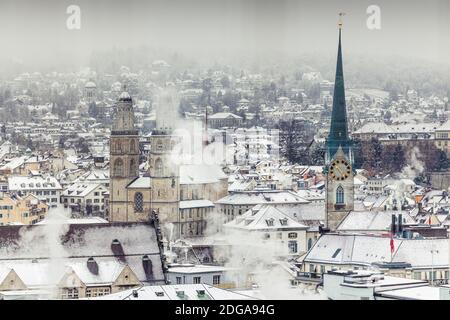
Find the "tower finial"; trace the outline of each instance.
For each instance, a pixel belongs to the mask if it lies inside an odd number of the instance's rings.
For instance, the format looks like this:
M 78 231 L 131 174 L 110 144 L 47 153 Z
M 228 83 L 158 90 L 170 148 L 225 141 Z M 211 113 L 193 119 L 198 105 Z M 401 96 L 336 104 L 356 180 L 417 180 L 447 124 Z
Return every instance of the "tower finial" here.
M 342 17 L 347 13 L 343 12 L 340 12 L 339 15 L 339 21 L 338 23 L 339 29 L 342 29 L 343 24 Z

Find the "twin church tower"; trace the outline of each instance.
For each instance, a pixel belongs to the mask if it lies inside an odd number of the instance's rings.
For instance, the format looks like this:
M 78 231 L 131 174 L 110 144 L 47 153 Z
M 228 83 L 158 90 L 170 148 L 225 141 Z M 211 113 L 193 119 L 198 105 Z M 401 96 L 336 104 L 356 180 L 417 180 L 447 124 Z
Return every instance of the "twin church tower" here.
M 110 208 L 109 217 L 110 221 L 148 221 L 151 210 L 156 210 L 159 214 L 162 221 L 177 221 L 179 198 L 179 169 L 169 159 L 175 140 L 171 134 L 170 119 L 174 115 L 166 110 L 163 114 L 157 115 L 157 128 L 153 133 L 151 139 L 151 149 L 149 161 L 149 176 L 139 177 L 139 138 L 138 131 L 135 127 L 132 100 L 128 93 L 124 92 L 119 97 L 116 116 L 111 133 L 110 142 Z M 339 39 L 330 131 L 326 141 L 325 171 L 326 181 L 326 228 L 333 232 L 347 214 L 354 209 L 354 178 L 352 144 L 348 134 L 347 114 L 345 96 L 341 41 L 342 23 L 339 27 Z M 173 105 L 171 101 L 163 101 L 169 96 L 163 96 L 162 104 Z

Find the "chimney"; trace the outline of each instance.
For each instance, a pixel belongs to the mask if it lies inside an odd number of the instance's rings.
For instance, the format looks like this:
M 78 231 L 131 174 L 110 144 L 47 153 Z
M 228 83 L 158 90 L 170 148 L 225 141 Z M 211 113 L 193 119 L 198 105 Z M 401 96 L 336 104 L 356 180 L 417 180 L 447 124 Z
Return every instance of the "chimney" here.
M 402 215 L 403 214 L 399 213 L 398 218 L 398 232 L 400 236 L 402 235 L 403 231 L 403 226 Z
M 98 265 L 94 258 L 93 257 L 89 257 L 87 261 L 87 267 L 90 272 L 95 275 L 98 275 L 99 269 Z
M 204 298 L 205 296 L 205 290 L 197 290 L 197 296 L 200 298 Z
M 152 263 L 148 255 L 144 255 L 142 258 L 142 262 L 144 271 L 146 276 L 146 280 L 149 281 L 153 281 L 154 279 Z

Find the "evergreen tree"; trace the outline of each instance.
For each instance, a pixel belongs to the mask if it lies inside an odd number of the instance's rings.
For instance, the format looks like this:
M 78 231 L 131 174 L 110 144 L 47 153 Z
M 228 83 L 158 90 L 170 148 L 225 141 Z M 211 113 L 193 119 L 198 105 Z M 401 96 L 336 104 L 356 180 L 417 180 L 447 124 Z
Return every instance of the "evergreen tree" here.
M 363 168 L 370 172 L 372 174 L 376 174 L 381 173 L 382 165 L 383 148 L 381 144 L 378 139 L 373 138 L 367 143 L 363 144 L 362 150 L 364 154 L 364 161 Z
M 438 165 L 437 170 L 441 171 L 445 171 L 449 169 L 450 167 L 450 159 L 448 159 L 447 155 L 444 151 L 440 150 L 438 152 Z

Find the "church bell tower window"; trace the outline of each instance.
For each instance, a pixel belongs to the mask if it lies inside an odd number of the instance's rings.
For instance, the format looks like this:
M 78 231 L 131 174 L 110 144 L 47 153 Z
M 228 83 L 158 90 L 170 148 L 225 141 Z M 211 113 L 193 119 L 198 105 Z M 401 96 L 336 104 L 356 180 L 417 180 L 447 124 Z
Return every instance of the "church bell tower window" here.
M 135 212 L 143 212 L 143 196 L 141 192 L 136 192 L 134 198 L 134 208 Z
M 120 159 L 116 159 L 114 163 L 114 175 L 117 176 L 123 176 L 124 169 L 123 166 L 124 165 L 122 159 L 118 158 Z
M 336 204 L 344 204 L 344 190 L 342 186 L 338 186 L 338 188 L 336 190 Z

